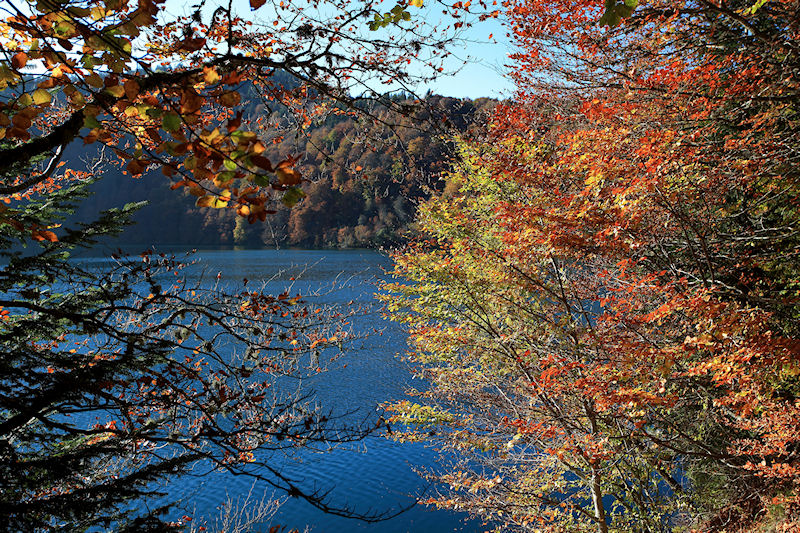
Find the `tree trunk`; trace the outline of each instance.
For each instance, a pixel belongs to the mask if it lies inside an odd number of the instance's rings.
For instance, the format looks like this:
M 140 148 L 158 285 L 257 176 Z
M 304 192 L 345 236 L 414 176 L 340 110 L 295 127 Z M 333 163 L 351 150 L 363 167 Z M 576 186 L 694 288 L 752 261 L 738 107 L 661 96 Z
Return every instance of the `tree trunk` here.
M 602 499 L 602 493 L 600 481 L 600 473 L 599 469 L 595 464 L 591 464 L 591 484 L 590 488 L 595 517 L 598 527 L 598 533 L 608 533 L 608 525 L 607 527 L 604 505 Z M 586 402 L 584 402 L 584 410 L 589 421 L 592 435 L 596 435 L 598 431 L 595 413 L 591 406 Z
M 600 483 L 599 472 L 597 468 L 592 467 L 591 484 L 591 493 L 595 516 L 598 524 L 598 533 L 608 533 L 608 527 L 606 521 L 605 512 L 602 497 L 602 493 Z

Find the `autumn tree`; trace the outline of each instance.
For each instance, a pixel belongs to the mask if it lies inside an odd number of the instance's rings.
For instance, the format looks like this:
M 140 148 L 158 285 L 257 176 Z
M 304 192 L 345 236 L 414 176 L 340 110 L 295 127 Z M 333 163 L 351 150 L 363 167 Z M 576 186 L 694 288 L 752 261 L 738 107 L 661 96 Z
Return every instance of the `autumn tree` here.
M 31 202 L 17 214 L 22 225 L 4 224 L 0 339 L 4 354 L 0 384 L 0 468 L 4 480 L 0 496 L 0 521 L 7 530 L 79 530 L 95 527 L 134 531 L 169 528 L 163 517 L 170 503 L 149 511 L 138 502 L 153 495 L 153 482 L 177 475 L 196 463 L 254 476 L 332 512 L 347 514 L 348 509 L 331 507 L 322 495 L 299 485 L 271 462 L 274 451 L 347 442 L 363 438 L 372 429 L 350 425 L 310 405 L 310 393 L 282 389 L 287 380 L 308 374 L 311 354 L 324 365 L 332 345 L 335 353 L 347 332 L 337 330 L 329 311 L 308 305 L 295 294 L 267 295 L 254 286 L 230 294 L 208 280 L 194 279 L 177 258 L 149 253 L 133 257 L 115 255 L 110 266 L 104 268 L 69 257 L 71 251 L 119 229 L 136 205 L 105 213 L 95 222 L 64 230 L 57 242 L 42 241 L 35 251 L 20 253 L 19 244 L 29 241 L 28 223 L 42 228 L 55 225 L 80 197 L 80 189 L 72 187 L 50 193 L 45 200 Z
M 608 521 L 615 531 L 658 530 L 661 517 L 684 509 L 685 501 L 675 495 L 683 490 L 674 468 L 678 457 L 673 450 L 658 450 L 635 434 L 639 401 L 660 401 L 622 377 L 631 373 L 622 367 L 612 378 L 627 385 L 614 396 L 605 384 L 616 363 L 596 340 L 606 334 L 591 299 L 599 285 L 592 280 L 593 271 L 578 272 L 562 257 L 551 255 L 544 244 L 526 247 L 524 260 L 511 254 L 507 241 L 518 229 L 496 211 L 501 204 L 529 205 L 523 188 L 482 168 L 482 158 L 491 155 L 464 147 L 461 169 L 447 178 L 458 185 L 457 194 L 431 200 L 420 209 L 417 221 L 425 238 L 397 255 L 395 274 L 413 282 L 386 285 L 388 311 L 408 325 L 413 344 L 410 354 L 416 374 L 430 384 L 417 393 L 418 399 L 392 405 L 395 420 L 409 429 L 398 438 L 434 441 L 456 459 L 437 479 L 454 490 L 427 503 L 466 511 L 504 524 L 502 530 L 551 528 L 555 531 L 609 531 Z M 528 159 L 544 157 L 545 147 L 525 145 Z M 618 411 L 611 407 L 618 401 L 627 407 Z M 512 223 L 523 226 L 524 218 Z
M 520 46 L 512 75 L 520 88 L 514 100 L 500 107 L 484 138 L 476 144 L 459 193 L 427 207 L 421 223 L 432 239 L 398 256 L 399 271 L 419 284 L 393 287 L 403 295 L 417 348 L 412 354 L 424 375 L 435 377 L 422 405 L 400 404 L 398 419 L 420 426 L 445 445 L 479 450 L 460 473 L 446 476 L 460 496 L 440 498 L 438 504 L 464 507 L 522 529 L 575 527 L 598 530 L 669 530 L 691 525 L 706 530 L 756 527 L 759 521 L 794 528 L 798 511 L 797 286 L 798 39 L 797 2 L 546 2 L 509 2 L 509 25 Z
M 296 112 L 298 127 L 306 127 L 314 117 L 331 111 L 332 107 L 356 108 L 356 98 L 378 99 L 377 85 L 395 83 L 402 86 L 436 75 L 454 37 L 453 30 L 432 28 L 422 18 L 411 15 L 423 2 L 401 3 L 385 14 L 376 3 L 328 2 L 266 4 L 263 0 L 251 1 L 254 17 L 240 18 L 227 3 L 217 6 L 201 2 L 187 16 L 169 19 L 161 1 L 42 1 L 31 4 L 6 2 L 2 8 L 5 18 L 0 27 L 4 57 L 0 73 L 2 137 L 10 143 L 2 151 L 3 194 L 11 195 L 46 189 L 56 180 L 55 167 L 65 147 L 79 137 L 86 143 L 103 143 L 125 162 L 126 171 L 135 176 L 153 166 L 198 197 L 198 206 L 233 207 L 244 217 L 263 220 L 271 204 L 279 200 L 291 206 L 302 198 L 300 174 L 292 168 L 297 159 L 286 153 L 281 161 L 270 161 L 262 155 L 268 143 L 282 140 L 260 138 L 255 124 L 243 123 L 243 105 L 259 99 L 268 107 L 272 101 Z M 50 157 L 50 164 L 28 176 L 21 174 L 36 156 Z M 408 64 L 421 64 L 420 75 L 409 75 Z M 448 7 L 445 11 L 461 17 L 465 10 Z M 280 81 L 288 76 L 294 83 L 287 87 Z M 398 108 L 389 98 L 385 104 Z
M 170 18 L 164 3 L 156 0 L 41 0 L 26 3 L 11 0 L 0 5 L 0 253 L 4 257 L 0 280 L 0 340 L 5 355 L 0 376 L 0 521 L 8 530 L 167 529 L 163 508 L 150 510 L 139 504 L 154 482 L 177 474 L 200 460 L 220 469 L 252 475 L 332 513 L 351 514 L 347 508 L 332 506 L 321 493 L 303 488 L 269 461 L 271 451 L 360 439 L 373 428 L 349 427 L 329 414 L 311 408 L 307 397 L 280 391 L 281 380 L 303 376 L 303 358 L 340 344 L 342 333 L 324 310 L 306 305 L 297 294 L 268 295 L 252 285 L 231 293 L 210 280 L 193 285 L 174 258 L 148 253 L 131 258 L 118 256 L 101 270 L 72 259 L 69 253 L 121 228 L 134 207 L 104 213 L 94 223 L 61 227 L 64 217 L 83 196 L 82 183 L 103 177 L 102 170 L 65 161 L 71 142 L 103 146 L 106 155 L 134 177 L 155 168 L 195 196 L 199 207 L 231 208 L 249 221 L 264 220 L 276 201 L 292 206 L 304 197 L 293 153 L 272 161 L 263 155 L 267 144 L 281 142 L 248 125 L 243 108 L 252 99 L 279 103 L 295 112 L 300 127 L 334 102 L 344 112 L 355 107 L 355 97 L 372 98 L 374 84 L 412 81 L 404 68 L 419 59 L 434 74 L 454 34 L 432 32 L 411 16 L 423 2 L 401 3 L 385 12 L 372 2 L 250 2 L 253 16 L 239 18 L 228 3 L 199 2 L 184 17 Z M 299 82 L 285 88 L 279 73 Z

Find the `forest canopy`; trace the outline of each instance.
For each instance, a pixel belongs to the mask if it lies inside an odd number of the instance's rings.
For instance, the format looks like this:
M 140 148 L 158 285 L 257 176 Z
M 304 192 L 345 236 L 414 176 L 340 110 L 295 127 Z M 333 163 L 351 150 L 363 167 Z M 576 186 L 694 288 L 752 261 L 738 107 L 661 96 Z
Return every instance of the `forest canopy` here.
M 800 523 L 800 397 L 800 343 L 798 339 L 798 223 L 800 64 L 798 1 L 579 2 L 507 1 L 511 30 L 519 46 L 511 73 L 519 89 L 512 100 L 498 105 L 482 137 L 465 139 L 449 181 L 458 184 L 456 193 L 434 197 L 420 208 L 420 238 L 395 254 L 396 275 L 406 281 L 386 285 L 385 300 L 395 318 L 407 324 L 413 343 L 409 358 L 427 385 L 414 399 L 390 406 L 409 431 L 400 438 L 432 442 L 454 459 L 439 479 L 451 488 L 428 503 L 465 511 L 498 524 L 497 531 L 795 531 Z

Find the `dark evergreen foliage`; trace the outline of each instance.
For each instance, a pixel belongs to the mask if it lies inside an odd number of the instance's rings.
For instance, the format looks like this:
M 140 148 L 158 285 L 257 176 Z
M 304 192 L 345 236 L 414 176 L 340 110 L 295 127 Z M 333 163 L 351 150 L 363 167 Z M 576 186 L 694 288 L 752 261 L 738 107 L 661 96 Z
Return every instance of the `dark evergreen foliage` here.
M 104 212 L 96 221 L 59 231 L 58 241 L 31 243 L 29 226 L 52 228 L 86 196 L 86 185 L 75 185 L 10 208 L 20 223 L 0 224 L 0 351 L 0 529 L 4 531 L 80 531 L 101 528 L 136 531 L 166 531 L 177 526 L 163 517 L 170 505 L 142 506 L 142 498 L 155 498 L 154 482 L 179 474 L 198 461 L 237 473 L 248 473 L 332 513 L 349 514 L 350 510 L 330 506 L 323 492 L 310 494 L 273 466 L 271 452 L 314 443 L 334 444 L 359 440 L 375 428 L 350 427 L 328 413 L 309 407 L 310 397 L 280 391 L 280 376 L 305 374 L 310 356 L 326 358 L 326 346 L 338 352 L 339 340 L 326 340 L 338 334 L 328 313 L 307 307 L 299 298 L 288 295 L 273 297 L 253 290 L 228 295 L 211 283 L 190 283 L 176 258 L 145 253 L 134 257 L 114 256 L 106 264 L 70 258 L 75 249 L 90 246 L 99 238 L 119 233 L 140 204 Z

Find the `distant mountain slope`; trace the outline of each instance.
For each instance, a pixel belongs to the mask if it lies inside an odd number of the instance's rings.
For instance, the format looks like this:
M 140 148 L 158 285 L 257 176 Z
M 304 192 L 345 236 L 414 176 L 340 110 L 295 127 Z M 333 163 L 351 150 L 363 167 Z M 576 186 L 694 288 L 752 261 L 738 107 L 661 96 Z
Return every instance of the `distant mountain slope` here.
M 137 180 L 124 175 L 113 165 L 107 165 L 107 175 L 93 186 L 94 196 L 81 205 L 78 216 L 85 220 L 101 209 L 122 205 L 127 202 L 145 200 L 149 203 L 135 217 L 136 225 L 125 231 L 119 242 L 134 244 L 157 244 L 328 247 L 354 247 L 377 246 L 397 241 L 413 217 L 416 203 L 444 184 L 437 177 L 444 168 L 448 146 L 438 133 L 431 133 L 429 118 L 434 113 L 456 130 L 463 131 L 495 103 L 489 99 L 465 100 L 430 95 L 411 117 L 390 119 L 383 108 L 375 107 L 371 112 L 378 121 L 331 113 L 296 134 L 286 110 L 271 110 L 254 99 L 250 119 L 265 125 L 267 136 L 284 137 L 264 154 L 275 162 L 301 153 L 297 167 L 309 181 L 302 186 L 308 197 L 292 209 L 281 208 L 264 223 L 249 224 L 232 210 L 195 207 L 195 198 L 170 189 L 170 182 L 159 173 L 147 173 Z M 72 147 L 70 158 L 87 157 L 86 148 Z M 394 135 L 379 120 L 394 121 Z

